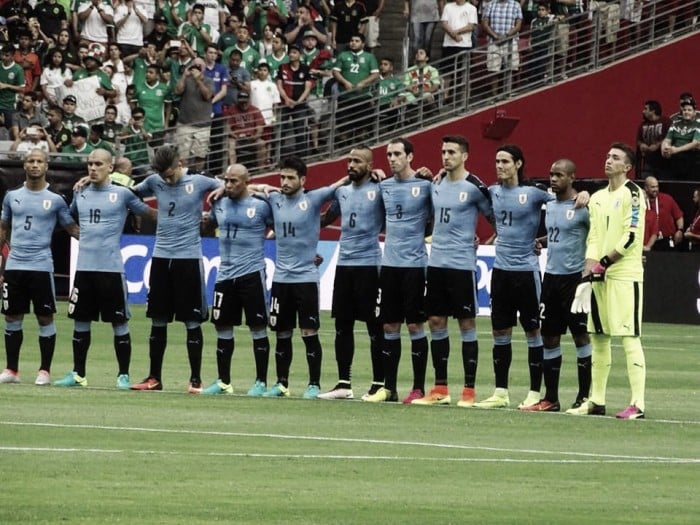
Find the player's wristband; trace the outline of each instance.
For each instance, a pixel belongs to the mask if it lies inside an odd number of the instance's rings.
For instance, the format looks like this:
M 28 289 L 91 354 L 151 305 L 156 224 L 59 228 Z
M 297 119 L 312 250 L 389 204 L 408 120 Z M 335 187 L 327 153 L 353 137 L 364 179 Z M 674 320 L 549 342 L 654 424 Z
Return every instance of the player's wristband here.
M 607 255 L 606 255 L 602 257 L 599 262 L 602 267 L 607 268 L 614 263 Z

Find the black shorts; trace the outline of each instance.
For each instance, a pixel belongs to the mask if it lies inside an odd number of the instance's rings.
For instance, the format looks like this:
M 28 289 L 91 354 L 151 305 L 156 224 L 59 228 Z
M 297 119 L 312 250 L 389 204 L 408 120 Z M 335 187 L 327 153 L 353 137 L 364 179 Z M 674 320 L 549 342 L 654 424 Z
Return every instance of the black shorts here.
M 344 320 L 356 320 L 368 322 L 377 319 L 377 301 L 379 281 L 379 272 L 377 266 L 336 266 L 332 302 L 332 317 Z
M 211 321 L 216 326 L 240 326 L 242 322 L 242 314 L 245 309 L 246 323 L 249 327 L 266 327 L 268 318 L 267 313 L 268 306 L 266 298 L 265 274 L 263 270 L 215 283 Z
M 171 259 L 154 257 L 152 261 L 149 282 L 147 317 L 155 319 L 164 319 L 169 322 L 175 320 L 185 322 L 190 321 L 201 322 L 207 320 L 208 312 L 205 291 L 202 263 L 201 259 Z
M 126 283 L 124 275 L 120 273 L 112 272 L 77 271 L 75 277 L 73 288 L 69 298 L 68 317 L 77 321 L 97 321 L 101 318 L 105 322 L 123 324 L 131 317 L 128 309 Z
M 425 268 L 417 268 L 382 267 L 380 271 L 380 288 L 379 292 L 380 318 L 382 323 L 420 323 L 425 321 L 427 317 L 425 311 Z
M 297 316 L 298 315 L 299 328 L 316 330 L 320 327 L 319 314 L 319 291 L 317 283 L 281 283 L 273 282 L 271 290 L 270 313 L 270 326 L 272 330 L 277 332 L 293 330 L 296 326 Z
M 438 268 L 428 266 L 427 271 L 427 282 L 426 307 L 428 315 L 444 317 L 451 316 L 457 319 L 472 319 L 476 317 L 477 307 L 475 272 L 468 270 Z
M 524 331 L 531 331 L 539 328 L 539 301 L 541 286 L 539 271 L 512 271 L 493 268 L 491 279 L 491 312 L 492 328 L 497 331 L 516 326 L 518 312 L 520 317 L 520 323 Z
M 578 336 L 587 333 L 587 314 L 582 313 L 576 314 L 570 312 L 571 304 L 575 295 L 576 289 L 581 280 L 581 273 L 566 275 L 556 275 L 545 273 L 542 285 L 540 316 L 541 316 L 541 332 L 543 336 L 556 336 L 565 334 L 568 328 L 573 336 Z
M 56 312 L 55 290 L 53 274 L 49 272 L 22 270 L 6 270 L 4 274 L 4 281 L 2 289 L 2 313 L 11 316 L 29 313 L 30 301 L 36 316 L 49 316 Z

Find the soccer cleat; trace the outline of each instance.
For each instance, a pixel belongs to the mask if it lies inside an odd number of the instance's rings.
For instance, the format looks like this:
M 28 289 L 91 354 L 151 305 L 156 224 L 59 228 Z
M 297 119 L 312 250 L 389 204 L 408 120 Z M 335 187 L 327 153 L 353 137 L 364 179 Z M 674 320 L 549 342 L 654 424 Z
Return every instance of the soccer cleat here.
M 130 388 L 131 390 L 154 391 L 159 391 L 163 389 L 162 382 L 154 377 L 149 376 L 140 383 L 132 384 Z
M 494 394 L 490 397 L 482 401 L 475 403 L 473 407 L 488 409 L 492 409 L 505 408 L 509 406 L 509 398 L 508 394 L 507 389 L 501 388 L 496 388 Z
M 474 406 L 475 402 L 475 392 L 474 388 L 464 387 L 462 391 L 461 397 L 457 404 L 457 406 L 465 408 L 470 408 Z
M 567 410 L 566 413 L 572 415 L 605 415 L 606 411 L 605 409 L 605 405 L 598 405 L 588 399 L 584 399 L 579 407 L 573 408 L 573 407 Z
M 448 391 L 448 387 L 445 385 L 437 385 L 431 389 L 429 393 L 423 397 L 418 399 L 414 399 L 410 404 L 421 405 L 448 405 L 452 401 Z
M 129 390 L 131 385 L 130 384 L 130 379 L 128 375 L 129 374 L 119 374 L 117 380 L 116 386 L 118 389 L 125 390 Z
M 320 392 L 320 388 L 318 385 L 314 385 L 310 384 L 311 385 L 308 385 L 302 396 L 303 399 L 317 399 L 319 396 Z
M 19 383 L 20 379 L 18 373 L 18 372 L 9 369 L 5 369 L 0 375 L 0 384 L 4 384 Z
M 397 392 L 393 392 L 381 386 L 374 394 L 368 396 L 363 400 L 367 402 L 373 403 L 388 402 L 398 402 L 398 396 Z
M 402 403 L 405 404 L 412 404 L 414 400 L 420 399 L 424 397 L 426 395 L 425 394 L 422 390 L 418 389 L 414 389 L 409 392 L 409 394 L 403 399 Z
M 197 378 L 192 378 L 188 384 L 188 388 L 187 392 L 191 394 L 201 394 L 203 389 L 202 386 L 201 380 Z
M 333 389 L 327 392 L 318 394 L 319 399 L 329 400 L 350 399 L 354 399 L 354 394 L 351 388 L 349 388 L 350 385 L 346 383 L 342 383 L 336 385 Z
M 616 418 L 621 419 L 631 419 L 629 420 L 638 419 L 644 419 L 645 415 L 643 411 L 634 405 L 630 405 L 623 411 L 616 414 Z
M 253 386 L 248 390 L 247 395 L 253 397 L 261 397 L 267 392 L 266 383 L 258 380 L 256 380 Z
M 289 397 L 290 394 L 289 389 L 280 383 L 277 383 L 261 396 L 263 397 Z
M 39 370 L 37 374 L 37 376 L 34 383 L 36 385 L 43 386 L 50 385 L 51 381 L 50 380 L 50 374 L 48 371 L 44 370 Z
M 209 386 L 201 390 L 200 393 L 204 395 L 233 394 L 234 390 L 232 385 L 224 383 L 218 379 Z
M 580 407 L 585 401 L 586 403 L 587 398 L 577 398 L 573 404 L 572 403 L 571 409 L 576 409 Z
M 560 406 L 559 402 L 551 402 L 545 399 L 543 399 L 537 404 L 525 407 L 519 408 L 519 410 L 529 412 L 560 412 Z
M 541 400 L 540 396 L 540 392 L 530 390 L 526 398 L 518 405 L 518 409 L 521 410 L 538 404 Z
M 58 380 L 54 382 L 54 386 L 65 387 L 86 387 L 88 383 L 87 382 L 86 378 L 80 376 L 72 370 L 62 379 Z
M 373 382 L 370 387 L 366 393 L 362 395 L 361 399 L 364 401 L 370 396 L 376 394 L 379 389 L 383 388 L 383 384 L 381 383 L 375 383 Z

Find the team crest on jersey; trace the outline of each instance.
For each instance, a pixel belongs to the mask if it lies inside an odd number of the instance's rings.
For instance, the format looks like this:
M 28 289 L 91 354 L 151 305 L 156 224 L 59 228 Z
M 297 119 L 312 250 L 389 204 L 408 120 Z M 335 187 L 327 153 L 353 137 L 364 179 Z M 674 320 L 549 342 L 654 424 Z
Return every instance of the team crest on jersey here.
M 42 207 L 43 205 L 43 209 L 47 210 L 51 209 L 52 205 L 52 204 L 51 200 L 46 199 L 48 200 L 43 200 Z
M 185 189 L 186 193 L 191 194 L 194 192 L 194 184 L 190 183 L 189 183 L 185 185 Z
M 212 308 L 212 316 L 214 320 L 218 320 L 220 316 L 220 311 L 218 308 L 214 308 L 213 310 Z
M 299 203 L 299 207 L 302 211 L 306 211 L 308 208 L 308 201 L 306 200 L 304 200 Z
M 109 194 L 109 202 L 112 203 L 116 203 L 118 198 L 118 197 L 117 193 L 111 192 Z
M 458 198 L 459 198 L 459 202 L 466 202 L 468 198 L 468 193 L 466 192 L 460 192 Z
M 567 220 L 571 220 L 574 218 L 575 214 L 575 210 L 571 209 L 566 211 L 566 218 Z
M 367 196 L 368 200 L 373 201 L 376 199 L 376 192 L 373 190 L 367 192 Z
M 528 199 L 528 198 L 527 194 L 519 194 L 518 196 L 518 200 L 521 205 L 525 205 Z
M 247 208 L 246 213 L 247 217 L 251 219 L 255 216 L 256 212 L 255 208 L 251 207 L 249 208 Z
M 418 197 L 420 194 L 420 187 L 418 186 L 413 186 L 411 189 L 411 193 L 413 197 Z

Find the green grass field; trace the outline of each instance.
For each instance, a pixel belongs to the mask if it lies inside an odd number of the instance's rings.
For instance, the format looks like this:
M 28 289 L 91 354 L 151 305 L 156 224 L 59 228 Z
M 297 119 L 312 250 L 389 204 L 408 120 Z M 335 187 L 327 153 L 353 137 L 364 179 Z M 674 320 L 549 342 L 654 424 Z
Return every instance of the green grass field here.
M 93 342 L 88 361 L 89 388 L 77 390 L 32 385 L 38 360 L 34 322 L 26 322 L 22 359 L 22 385 L 0 385 L 0 523 L 192 523 L 485 524 L 523 524 L 698 523 L 700 474 L 699 327 L 646 324 L 643 340 L 647 359 L 647 420 L 622 422 L 610 417 L 577 417 L 551 413 L 525 414 L 513 409 L 493 411 L 447 407 L 423 407 L 392 404 L 372 405 L 357 401 L 305 401 L 301 399 L 251 399 L 242 395 L 211 397 L 186 395 L 188 370 L 182 325 L 171 325 L 164 369 L 164 392 L 124 392 L 115 390 L 116 367 L 110 326 L 93 324 Z M 233 369 L 235 391 L 245 394 L 255 376 L 248 332 L 237 330 Z M 134 346 L 131 379 L 140 381 L 147 373 L 147 337 L 149 326 L 142 309 L 136 307 L 131 325 Z M 622 349 L 615 345 L 607 402 L 609 414 L 624 408 L 629 398 Z M 490 396 L 493 384 L 488 319 L 478 320 L 481 356 L 477 385 L 478 398 Z M 72 330 L 62 303 L 53 379 L 61 378 L 72 366 L 70 339 Z M 524 338 L 517 333 L 511 377 L 511 404 L 516 405 L 527 393 Z M 358 399 L 370 383 L 367 337 L 358 332 L 353 384 Z M 332 321 L 323 315 L 322 337 L 325 353 L 322 388 L 331 388 L 336 381 Z M 569 405 L 576 395 L 574 347 L 566 340 L 561 392 L 562 405 Z M 292 396 L 300 396 L 305 386 L 306 364 L 301 339 L 295 334 L 291 384 Z M 213 328 L 205 327 L 204 379 L 207 384 L 216 378 Z M 452 396 L 455 401 L 461 389 L 461 357 L 454 341 L 450 370 Z M 410 388 L 410 352 L 405 338 L 400 374 L 400 396 Z M 270 378 L 274 377 L 274 360 L 271 356 Z

